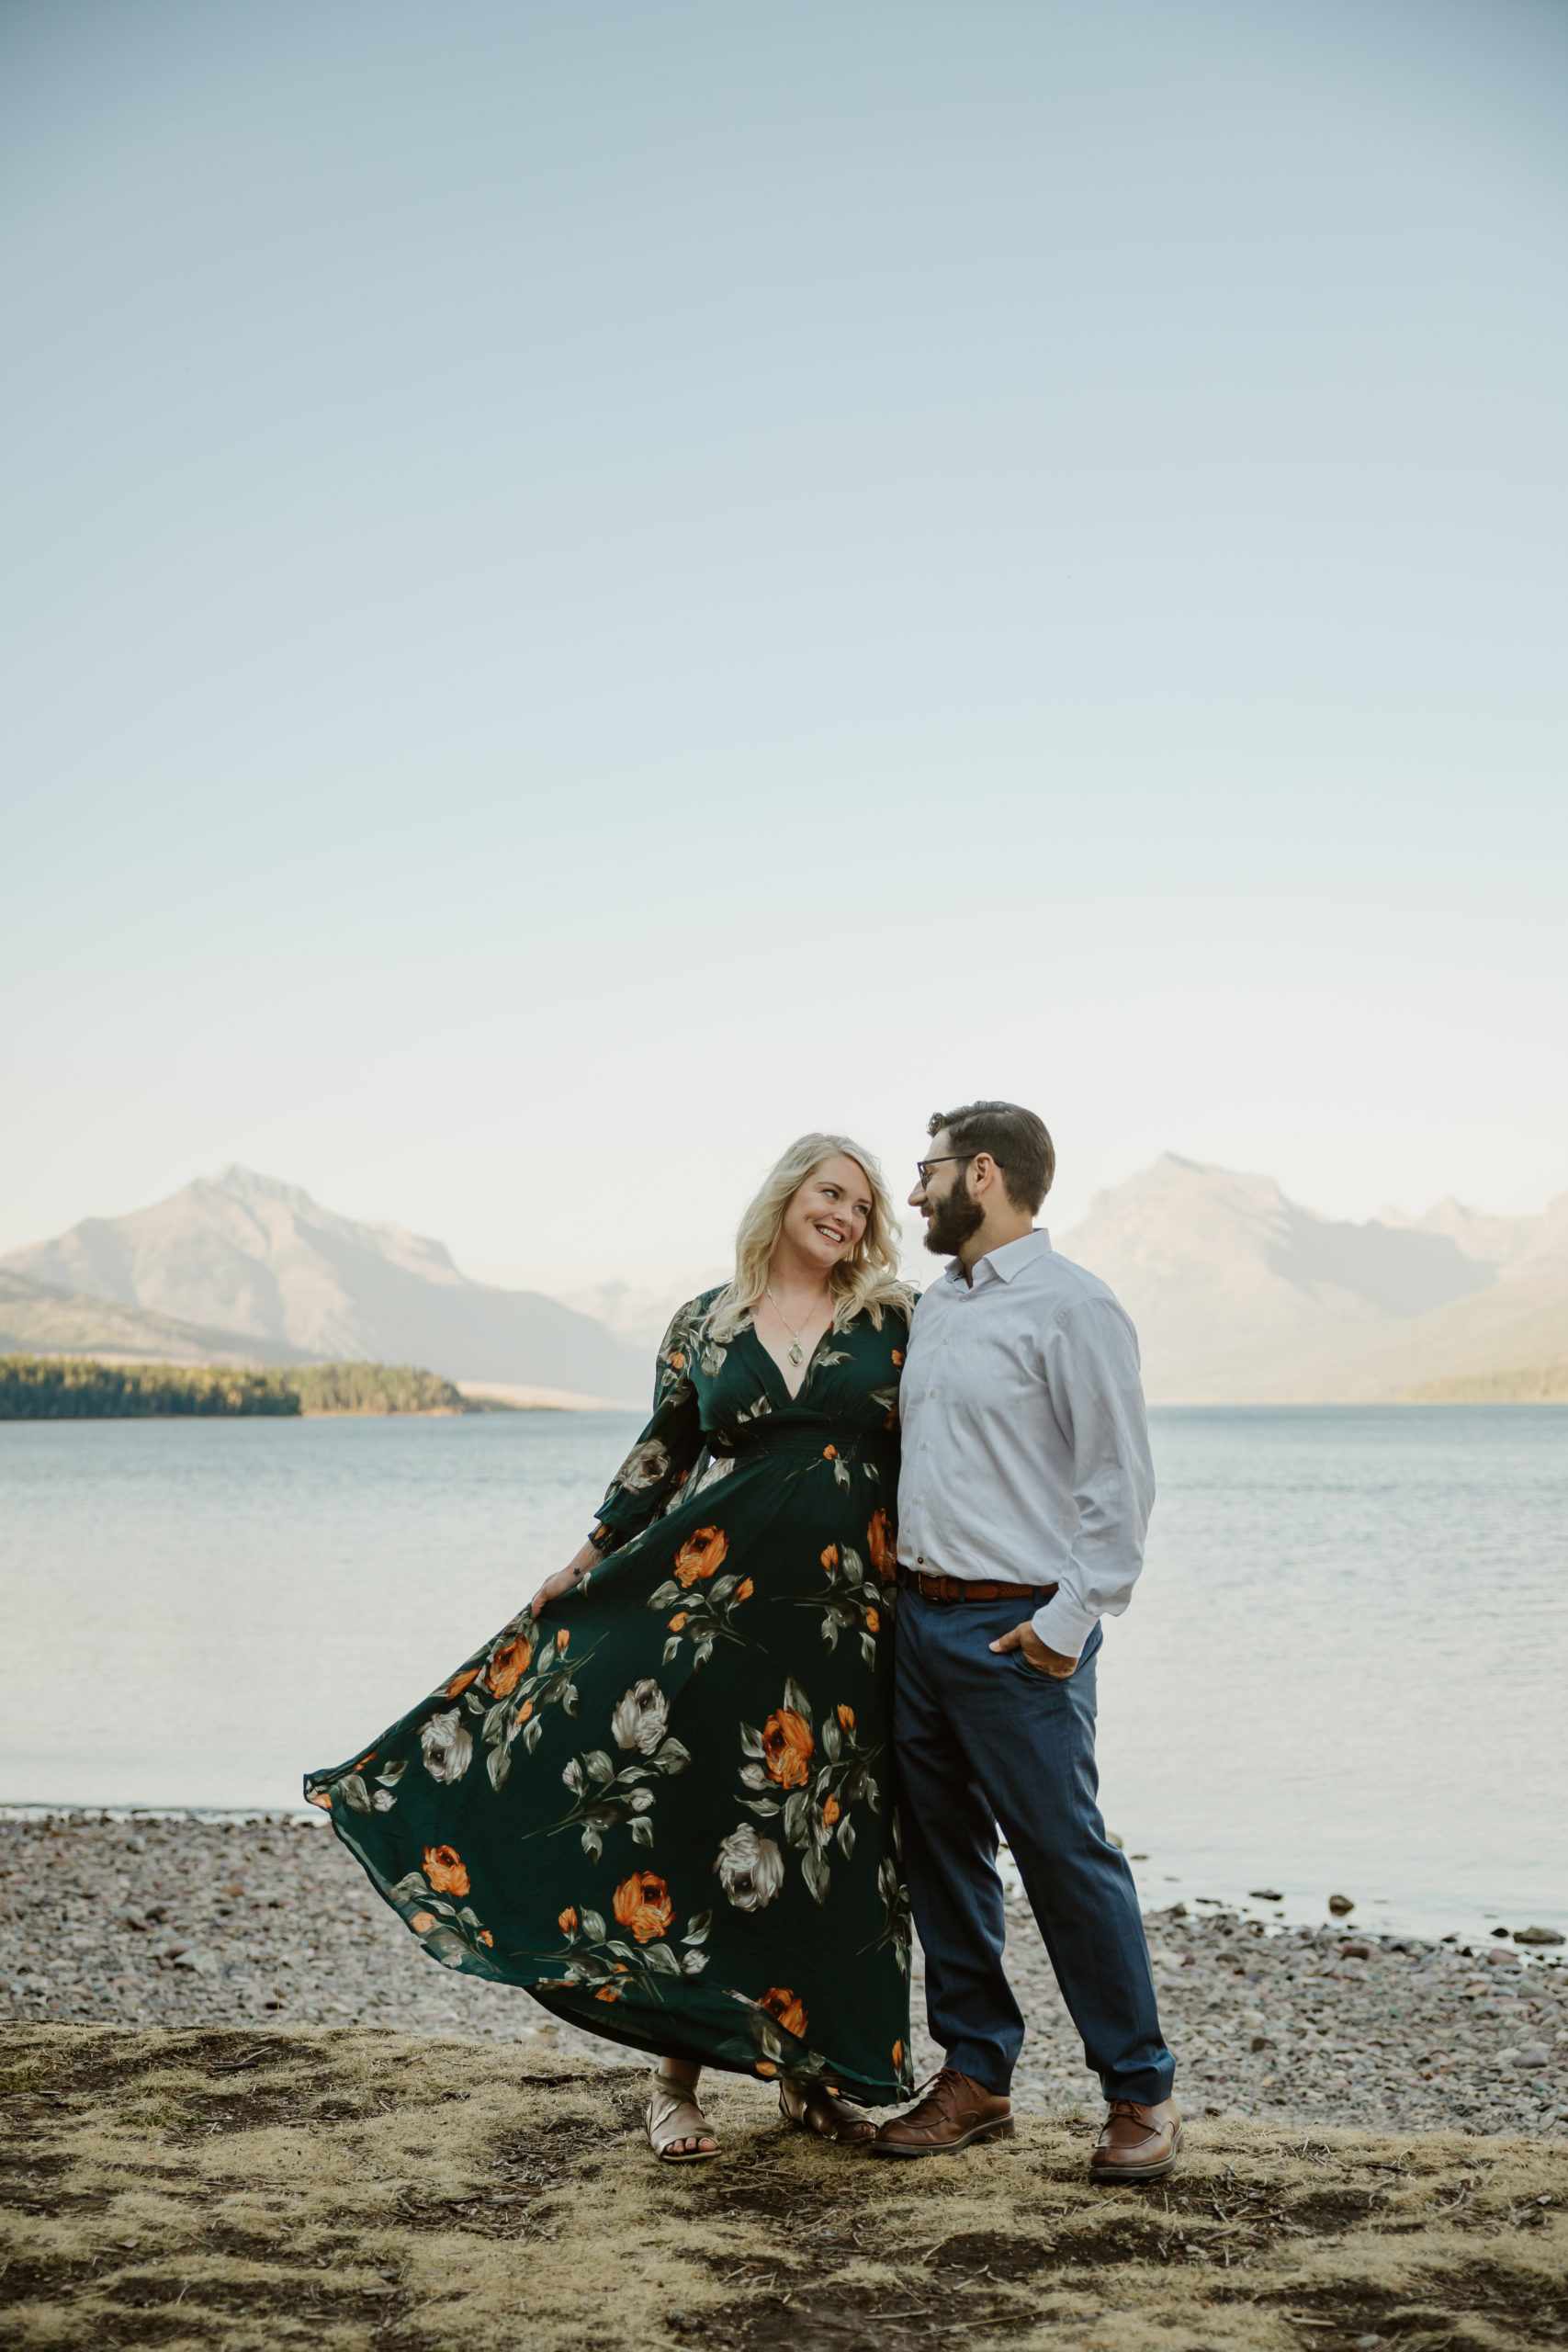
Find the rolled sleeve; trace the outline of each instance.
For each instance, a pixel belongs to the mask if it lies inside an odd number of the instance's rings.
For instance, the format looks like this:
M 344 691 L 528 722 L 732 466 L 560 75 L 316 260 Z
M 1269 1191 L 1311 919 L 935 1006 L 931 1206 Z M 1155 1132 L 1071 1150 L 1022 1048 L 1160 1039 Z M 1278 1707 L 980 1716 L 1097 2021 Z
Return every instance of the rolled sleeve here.
M 1140 1570 L 1156 1487 L 1135 1333 L 1128 1317 L 1112 1298 L 1081 1300 L 1058 1318 L 1047 1341 L 1045 1369 L 1053 1409 L 1070 1449 L 1077 1525 L 1056 1594 L 1033 1615 L 1032 1627 L 1041 1641 L 1063 1657 L 1078 1657 L 1100 1617 L 1124 1611 Z

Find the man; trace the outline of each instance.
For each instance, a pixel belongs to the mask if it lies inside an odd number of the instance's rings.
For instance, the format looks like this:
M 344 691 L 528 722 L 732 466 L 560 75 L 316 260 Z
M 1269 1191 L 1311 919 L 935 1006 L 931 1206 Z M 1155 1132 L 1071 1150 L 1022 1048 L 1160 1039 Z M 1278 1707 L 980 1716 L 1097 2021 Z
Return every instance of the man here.
M 1067 2006 L 1110 2105 L 1090 2164 L 1093 2180 L 1156 2179 L 1171 2170 L 1182 2135 L 1132 1873 L 1102 1828 L 1094 1751 L 1095 1670 L 1102 1615 L 1123 1611 L 1138 1572 L 1154 1487 L 1134 1330 L 1105 1283 L 1056 1254 L 1032 1218 L 1051 1185 L 1055 1154 L 1043 1121 L 1015 1104 L 980 1101 L 931 1120 L 931 1147 L 910 1200 L 927 1220 L 926 1248 L 953 1260 L 916 1309 L 903 1376 L 895 1741 L 912 1913 L 926 1959 L 929 2026 L 947 2062 L 919 2106 L 881 2129 L 872 2150 L 886 2157 L 932 2154 L 1012 2132 L 1009 2088 L 1024 2022 L 1003 1968 L 1004 1908 L 995 1860 L 1001 1825 Z

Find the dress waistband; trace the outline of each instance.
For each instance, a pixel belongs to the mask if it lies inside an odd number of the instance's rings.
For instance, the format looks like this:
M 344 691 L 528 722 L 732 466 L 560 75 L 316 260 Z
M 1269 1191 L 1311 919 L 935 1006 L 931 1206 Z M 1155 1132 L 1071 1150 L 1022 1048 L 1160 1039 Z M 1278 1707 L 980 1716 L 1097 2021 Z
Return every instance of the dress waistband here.
M 737 1430 L 725 1430 L 705 1433 L 708 1449 L 716 1458 L 745 1458 L 761 1453 L 807 1458 L 815 1456 L 852 1461 L 869 1454 L 881 1463 L 894 1442 L 881 1432 L 862 1428 L 843 1429 L 824 1421 L 812 1426 L 794 1423 L 773 1424 L 767 1417 Z

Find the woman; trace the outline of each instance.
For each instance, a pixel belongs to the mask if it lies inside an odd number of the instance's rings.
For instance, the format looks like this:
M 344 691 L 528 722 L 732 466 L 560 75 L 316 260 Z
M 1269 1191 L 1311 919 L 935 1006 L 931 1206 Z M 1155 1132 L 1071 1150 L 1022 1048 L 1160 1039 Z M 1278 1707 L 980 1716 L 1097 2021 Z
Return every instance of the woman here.
M 784 1155 L 741 1220 L 734 1280 L 682 1307 L 660 1349 L 653 1417 L 613 1481 L 588 1544 L 484 1649 L 353 1764 L 307 1777 L 306 1790 L 434 1958 L 451 1967 L 525 1985 L 557 2017 L 660 2055 L 646 2121 L 650 2145 L 668 2162 L 712 2157 L 718 2147 L 694 2097 L 703 2064 L 777 2080 L 785 2118 L 836 2141 L 870 2139 L 872 2124 L 837 2093 L 886 2104 L 908 2094 L 908 1914 L 888 1783 L 898 1389 L 911 1296 L 896 1280 L 895 1212 L 874 1159 L 840 1136 L 807 1135 Z

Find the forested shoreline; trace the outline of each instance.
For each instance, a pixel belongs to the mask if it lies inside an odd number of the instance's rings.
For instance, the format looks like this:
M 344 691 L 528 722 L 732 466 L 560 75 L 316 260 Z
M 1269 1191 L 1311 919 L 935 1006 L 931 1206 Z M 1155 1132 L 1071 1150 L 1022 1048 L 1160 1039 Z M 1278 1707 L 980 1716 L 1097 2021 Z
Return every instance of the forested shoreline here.
M 419 1367 L 349 1362 L 287 1368 L 175 1365 L 153 1363 L 107 1364 L 91 1358 L 15 1354 L 0 1358 L 0 1420 L 117 1418 L 454 1414 L 475 1409 L 452 1383 Z

